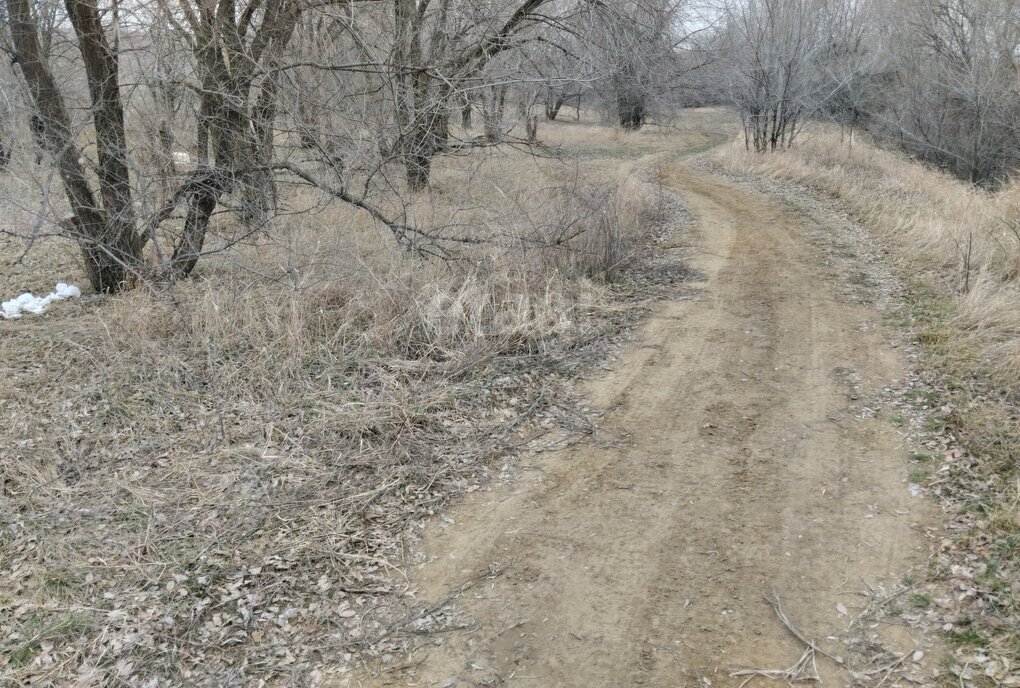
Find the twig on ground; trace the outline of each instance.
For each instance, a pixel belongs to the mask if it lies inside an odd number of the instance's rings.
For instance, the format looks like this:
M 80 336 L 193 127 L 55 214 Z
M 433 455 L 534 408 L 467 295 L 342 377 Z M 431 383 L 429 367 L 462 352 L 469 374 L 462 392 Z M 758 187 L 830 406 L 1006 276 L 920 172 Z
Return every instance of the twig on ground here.
M 765 598 L 769 603 L 780 620 L 793 635 L 804 644 L 816 652 L 830 659 L 839 665 L 845 667 L 844 659 L 827 652 L 805 636 L 795 627 L 786 615 L 782 608 L 780 599 L 775 592 Z
M 812 647 L 807 647 L 797 661 L 788 668 L 775 670 L 755 668 L 750 668 L 731 672 L 730 677 L 746 677 L 744 681 L 740 684 L 740 688 L 745 686 L 756 677 L 762 677 L 772 679 L 784 679 L 789 683 L 813 681 L 821 681 L 815 660 L 816 650 Z
M 444 598 L 419 612 L 413 613 L 391 624 L 376 636 L 362 640 L 358 644 L 364 646 L 371 646 L 392 635 L 403 633 L 408 633 L 418 635 L 442 632 L 449 630 L 464 630 L 472 627 L 468 625 L 460 625 L 451 629 L 444 628 L 428 630 L 420 629 L 410 629 L 406 628 L 416 622 L 428 619 L 448 606 L 465 592 L 473 587 L 483 580 L 495 578 L 502 575 L 503 571 L 495 567 L 491 567 L 485 571 L 471 578 L 458 586 Z

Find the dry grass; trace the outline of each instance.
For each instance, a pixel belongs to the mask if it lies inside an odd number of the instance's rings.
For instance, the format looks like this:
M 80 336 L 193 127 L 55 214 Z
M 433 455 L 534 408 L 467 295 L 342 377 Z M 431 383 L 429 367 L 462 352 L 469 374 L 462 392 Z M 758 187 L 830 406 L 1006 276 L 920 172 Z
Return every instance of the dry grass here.
M 622 140 L 591 124 L 563 124 L 544 131 L 562 147 L 548 160 L 501 149 L 441 161 L 432 191 L 403 206 L 394 198 L 376 198 L 414 222 L 489 241 L 464 247 L 458 261 L 428 261 L 397 251 L 385 229 L 309 190 L 285 189 L 288 214 L 259 235 L 203 260 L 196 277 L 167 294 L 145 292 L 59 304 L 44 316 L 0 323 L 0 396 L 7 421 L 0 438 L 0 503 L 6 516 L 0 547 L 0 680 L 5 685 L 314 685 L 342 672 L 357 651 L 381 655 L 402 645 L 402 634 L 387 632 L 401 612 L 392 592 L 405 551 L 401 533 L 458 493 L 478 488 L 513 450 L 557 426 L 585 424 L 570 395 L 569 378 L 606 355 L 627 314 L 615 305 L 624 269 L 633 261 L 660 209 L 657 188 L 626 148 L 632 144 L 652 151 L 703 145 L 701 138 L 654 130 Z M 5 284 L 8 291 L 82 279 L 73 251 L 47 240 L 36 243 Z M 16 257 L 24 246 L 8 239 L 2 259 Z M 228 241 L 233 227 L 222 219 L 215 241 Z
M 1020 662 L 1020 522 L 1017 509 L 1020 486 L 1020 265 L 1020 184 L 1015 183 L 992 195 L 897 154 L 856 142 L 852 151 L 833 128 L 817 127 L 794 149 L 767 156 L 754 156 L 734 142 L 712 155 L 730 172 L 772 175 L 804 183 L 843 200 L 871 232 L 910 286 L 906 311 L 922 349 L 924 365 L 935 374 L 921 372 L 922 389 L 913 391 L 932 401 L 925 445 L 942 466 L 931 477 L 931 486 L 952 515 L 947 528 L 953 537 L 943 542 L 935 560 L 937 606 L 927 615 L 944 630 L 955 649 L 953 682 L 1000 679 Z M 932 455 L 919 452 L 914 460 L 929 461 Z
M 994 195 L 896 154 L 857 141 L 851 151 L 836 131 L 826 128 L 813 129 L 795 149 L 766 157 L 749 156 L 736 141 L 717 153 L 719 160 L 732 171 L 761 172 L 808 183 L 850 203 L 862 221 L 880 237 L 904 272 L 929 284 L 936 292 L 950 296 L 955 302 L 958 320 L 954 323 L 961 348 L 955 352 L 973 358 L 965 363 L 1007 382 L 1013 388 L 1020 387 L 1020 185 L 1016 184 Z

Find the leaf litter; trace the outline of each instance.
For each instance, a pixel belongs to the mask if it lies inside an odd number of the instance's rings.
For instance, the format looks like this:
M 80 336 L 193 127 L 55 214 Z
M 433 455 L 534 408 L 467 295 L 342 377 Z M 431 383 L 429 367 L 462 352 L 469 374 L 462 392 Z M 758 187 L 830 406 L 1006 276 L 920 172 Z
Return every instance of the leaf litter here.
M 408 556 L 408 540 L 452 498 L 484 487 L 520 453 L 576 441 L 594 428 L 596 417 L 575 395 L 571 380 L 608 360 L 642 312 L 641 302 L 680 286 L 685 271 L 677 268 L 673 282 L 650 284 L 637 274 L 615 288 L 607 307 L 589 306 L 571 312 L 571 326 L 543 340 L 510 339 L 404 357 L 318 348 L 295 360 L 276 360 L 272 340 L 245 342 L 196 338 L 178 310 L 140 295 L 97 301 L 62 316 L 57 327 L 45 320 L 17 321 L 17 330 L 0 341 L 5 380 L 0 386 L 7 426 L 7 448 L 0 452 L 0 504 L 5 515 L 0 544 L 0 672 L 11 685 L 141 686 L 337 685 L 354 663 L 369 657 L 391 662 L 416 635 L 438 633 L 462 623 L 447 607 L 416 608 L 401 573 Z M 140 306 L 162 312 L 161 337 L 131 323 Z M 660 231 L 649 245 L 669 238 Z

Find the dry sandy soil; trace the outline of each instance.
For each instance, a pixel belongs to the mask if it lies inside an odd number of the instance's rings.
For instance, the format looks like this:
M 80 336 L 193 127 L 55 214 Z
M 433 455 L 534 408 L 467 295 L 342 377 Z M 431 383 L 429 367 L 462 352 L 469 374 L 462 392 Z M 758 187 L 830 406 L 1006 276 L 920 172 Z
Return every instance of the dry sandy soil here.
M 880 325 L 881 313 L 847 297 L 817 241 L 818 222 L 784 201 L 681 161 L 666 161 L 665 183 L 684 201 L 695 223 L 684 238 L 692 266 L 702 273 L 695 295 L 660 302 L 607 375 L 586 384 L 594 405 L 610 410 L 592 441 L 527 460 L 514 480 L 471 495 L 428 529 L 423 548 L 427 562 L 409 572 L 413 589 L 425 604 L 451 603 L 462 622 L 460 631 L 428 635 L 409 657 L 369 667 L 348 685 L 477 686 L 765 686 L 818 672 L 821 686 L 930 684 L 936 650 L 898 626 L 868 623 L 860 591 L 871 585 L 896 581 L 929 551 L 923 525 L 935 522 L 932 505 L 910 493 L 904 479 L 909 448 L 876 399 L 904 375 L 903 355 Z M 750 668 L 777 672 L 770 677 L 738 672 Z M 765 597 L 780 601 L 786 624 Z

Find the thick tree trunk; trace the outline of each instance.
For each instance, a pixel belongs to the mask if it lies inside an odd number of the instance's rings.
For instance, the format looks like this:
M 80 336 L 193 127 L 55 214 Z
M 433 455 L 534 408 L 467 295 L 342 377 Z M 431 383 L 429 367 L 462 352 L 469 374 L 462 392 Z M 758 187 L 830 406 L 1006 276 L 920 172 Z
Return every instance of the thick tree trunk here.
M 415 110 L 399 143 L 401 156 L 406 172 L 408 186 L 411 191 L 420 191 L 427 187 L 430 179 L 432 159 L 447 146 L 449 131 L 449 111 L 444 93 L 432 94 L 433 100 Z M 421 96 L 423 102 L 429 96 Z
M 503 136 L 503 124 L 505 112 L 505 104 L 508 86 L 504 85 L 490 87 L 488 95 L 483 100 L 485 139 L 492 142 L 499 141 Z
M 66 5 L 69 17 L 78 37 L 80 51 L 83 57 L 92 104 L 96 141 L 100 193 L 112 234 L 129 238 L 136 237 L 135 222 L 127 157 L 127 149 L 123 108 L 120 95 L 117 57 L 111 50 L 100 22 L 98 9 L 93 0 L 67 0 Z
M 641 128 L 645 122 L 646 117 L 644 99 L 640 96 L 632 94 L 620 94 L 617 100 L 619 122 L 622 128 L 629 131 L 635 131 Z
M 182 195 L 187 197 L 188 209 L 181 237 L 174 250 L 163 276 L 173 281 L 189 276 L 200 258 L 210 219 L 220 198 L 230 184 L 229 176 L 225 172 L 204 168 L 196 171 L 182 189 Z
M 525 121 L 526 139 L 530 142 L 535 142 L 538 137 L 538 116 L 529 113 Z
M 565 103 L 565 98 L 558 95 L 546 101 L 545 106 L 545 113 L 546 119 L 552 121 L 556 119 L 562 107 Z
M 425 155 L 418 102 L 420 79 L 403 68 L 395 76 L 394 88 L 396 121 L 398 129 L 396 149 L 405 170 L 408 187 L 412 190 L 419 190 L 428 185 L 429 168 L 424 162 Z M 420 62 L 421 53 L 420 38 L 417 31 L 417 12 L 414 0 L 394 0 L 395 43 L 394 62 L 403 67 L 414 66 Z
M 405 159 L 406 172 L 408 187 L 411 191 L 421 191 L 428 187 L 431 171 L 431 156 L 424 153 L 412 154 Z
M 101 205 L 97 201 L 79 158 L 81 154 L 72 134 L 69 116 L 61 93 L 41 53 L 37 26 L 28 0 L 7 0 L 9 23 L 16 61 L 20 66 L 35 107 L 42 120 L 45 146 L 56 155 L 56 164 L 73 216 L 63 225 L 79 243 L 89 281 L 95 290 L 103 292 L 118 291 L 127 285 L 141 265 L 142 237 L 136 232 L 126 154 L 123 113 L 119 89 L 117 61 L 103 34 L 96 5 L 85 0 L 66 0 L 68 15 L 79 41 L 92 101 L 92 114 L 96 137 Z
M 433 158 L 448 147 L 449 136 L 450 100 L 450 88 L 444 84 L 437 88 L 432 88 L 432 79 L 423 73 L 414 85 L 411 107 L 403 114 L 406 120 L 402 126 L 401 138 L 398 143 L 402 162 L 405 167 L 409 190 L 419 191 L 428 186 Z
M 279 83 L 278 72 L 267 77 L 262 84 L 260 94 L 255 104 L 253 116 L 253 126 L 255 139 L 253 147 L 254 162 L 245 177 L 244 190 L 249 206 L 253 207 L 258 213 L 251 225 L 262 224 L 267 216 L 277 208 L 277 191 L 275 176 L 270 168 L 274 156 L 275 142 L 274 127 L 277 111 Z

